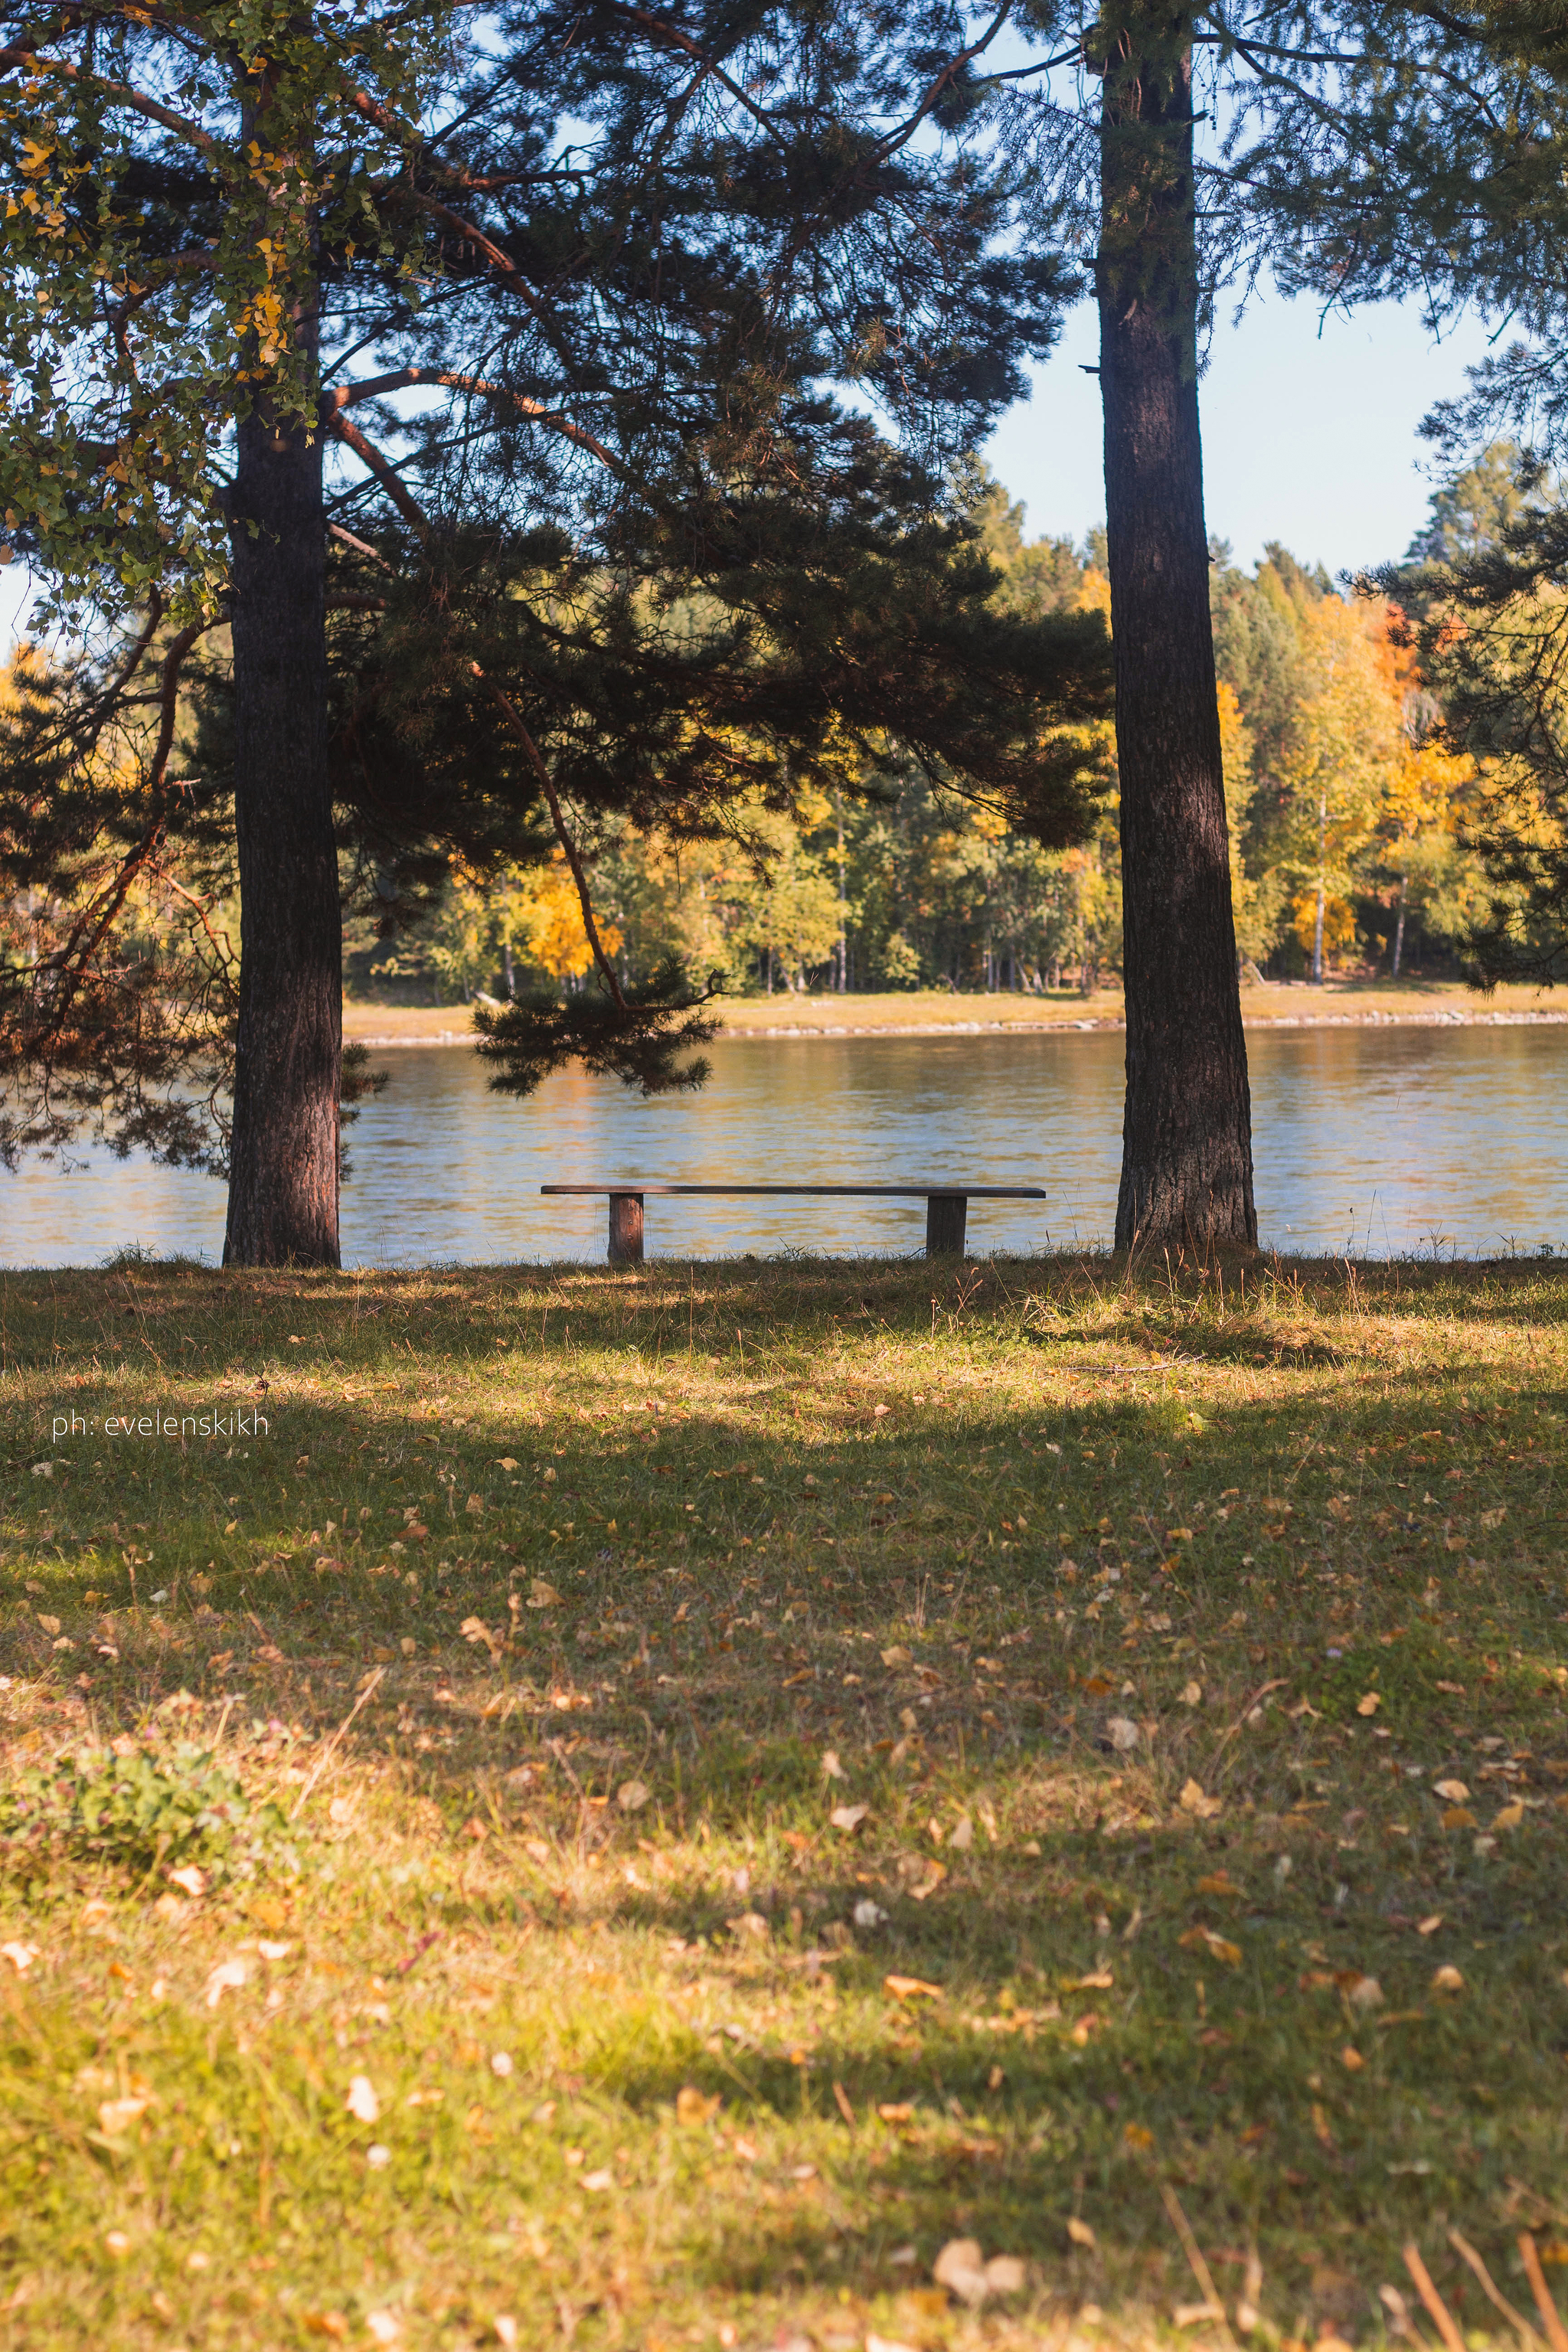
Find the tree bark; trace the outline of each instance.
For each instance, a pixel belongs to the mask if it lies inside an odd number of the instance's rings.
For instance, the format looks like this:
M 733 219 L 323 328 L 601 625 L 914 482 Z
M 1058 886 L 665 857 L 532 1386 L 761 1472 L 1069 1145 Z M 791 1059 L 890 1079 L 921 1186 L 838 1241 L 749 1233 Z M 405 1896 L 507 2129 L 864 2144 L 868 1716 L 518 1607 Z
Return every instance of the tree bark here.
M 241 897 L 241 960 L 226 1265 L 339 1264 L 339 1129 L 342 1057 L 342 918 L 327 754 L 327 678 L 321 435 L 262 408 L 237 425 L 236 480 L 232 496 L 232 618 L 236 732 L 235 803 Z
M 1249 1094 L 1232 910 L 1203 498 L 1196 358 L 1197 288 L 1191 83 L 1191 11 L 1150 0 L 1120 0 L 1102 16 L 1101 236 L 1097 267 L 1123 887 L 1127 1094 L 1116 1247 L 1149 1244 L 1256 1246 Z

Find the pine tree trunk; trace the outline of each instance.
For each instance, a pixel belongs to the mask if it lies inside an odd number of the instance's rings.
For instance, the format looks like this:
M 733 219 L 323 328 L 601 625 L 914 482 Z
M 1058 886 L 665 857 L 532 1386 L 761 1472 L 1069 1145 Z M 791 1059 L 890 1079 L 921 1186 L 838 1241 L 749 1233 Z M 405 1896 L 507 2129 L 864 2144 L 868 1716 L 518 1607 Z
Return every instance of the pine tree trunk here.
M 1116 1243 L 1256 1246 L 1248 1083 L 1236 954 L 1210 606 L 1196 379 L 1196 281 L 1191 85 L 1191 12 L 1149 0 L 1119 0 L 1101 16 L 1095 45 L 1105 39 L 1101 142 L 1101 241 L 1097 265 L 1123 886 L 1127 1089 Z
M 241 898 L 241 961 L 226 1265 L 339 1264 L 339 1115 L 342 1050 L 342 919 L 327 760 L 324 537 L 320 436 L 258 413 L 238 424 L 232 506 L 232 621 L 236 730 L 235 800 Z
M 1407 875 L 1401 874 L 1397 907 L 1397 917 L 1392 960 L 1392 977 L 1397 978 L 1400 973 L 1403 953 L 1405 917 Z

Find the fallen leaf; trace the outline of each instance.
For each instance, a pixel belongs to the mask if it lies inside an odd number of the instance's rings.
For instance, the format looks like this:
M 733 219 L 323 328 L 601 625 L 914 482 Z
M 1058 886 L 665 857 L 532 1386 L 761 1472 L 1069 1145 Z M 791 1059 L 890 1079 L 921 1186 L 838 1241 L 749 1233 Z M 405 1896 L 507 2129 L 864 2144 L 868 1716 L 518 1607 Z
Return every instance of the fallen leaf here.
M 1201 1703 L 1203 1696 L 1203 1686 L 1195 1680 L 1189 1680 L 1180 1694 L 1180 1703 L 1190 1707 L 1194 1707 Z
M 113 2230 L 105 2233 L 104 2243 L 107 2252 L 115 2259 L 122 2259 L 131 2250 L 131 2240 L 124 2231 Z
M 583 2175 L 579 2185 L 583 2190 L 593 2193 L 601 2193 L 608 2190 L 613 2186 L 614 2173 L 607 2167 Z
M 881 2120 L 888 2123 L 906 2123 L 913 2120 L 914 2109 L 911 2104 L 900 2102 L 885 2102 L 878 2104 L 877 2114 Z
M 526 1605 L 531 1609 L 541 1610 L 560 1604 L 560 1594 L 543 1579 L 536 1576 L 531 1582 L 530 1592 Z
M 61 1622 L 58 1617 L 48 1614 L 39 1613 L 37 1621 L 41 1629 L 49 1636 L 58 1636 L 61 1630 Z
M 112 2137 L 120 2136 L 146 2111 L 152 2103 L 150 2097 L 129 2096 L 100 2103 L 98 2111 L 100 2130 L 106 2137 Z
M 1137 1745 L 1141 1735 L 1138 1726 L 1130 1718 L 1122 1716 L 1110 1717 L 1107 1724 L 1107 1735 L 1113 1748 L 1121 1753 L 1129 1752 Z
M 1441 1825 L 1449 1829 L 1473 1829 L 1478 1826 L 1477 1818 L 1469 1809 L 1462 1805 L 1454 1804 L 1445 1808 L 1440 1817 Z
M 388 2347 L 395 2344 L 401 2332 L 401 2324 L 396 2315 L 389 2311 L 376 2309 L 365 2314 L 365 2326 L 374 2341 L 380 2346 Z
M 379 2120 L 381 2111 L 378 2097 L 368 2076 L 357 2074 L 352 2078 L 345 2103 L 349 2112 L 360 2122 L 373 2124 Z
M 1346 1989 L 1346 1997 L 1352 2007 L 1364 2011 L 1382 2006 L 1385 1998 L 1380 1983 L 1373 1976 L 1361 1974 Z
M 869 1814 L 870 1809 L 865 1802 L 853 1805 L 844 1805 L 834 1808 L 829 1816 L 831 1825 L 847 1833 L 853 1833 Z
M 1357 1703 L 1356 1711 L 1359 1717 L 1369 1717 L 1377 1713 L 1382 1704 L 1381 1695 L 1374 1691 L 1368 1691 Z
M 882 2337 L 874 2332 L 868 2332 L 865 2341 L 865 2352 L 911 2352 L 911 2347 L 898 2340 Z M 797 2344 L 805 2339 L 791 2338 L 792 2344 Z
M 942 1998 L 942 1990 L 940 1986 L 921 1979 L 890 1973 L 883 1979 L 883 1990 L 894 1998 L 900 2000 L 908 2000 L 924 1997 L 935 2000 Z
M 1456 1992 L 1464 1990 L 1465 1981 L 1458 1969 L 1450 1964 L 1445 1964 L 1435 1971 L 1432 1980 L 1432 1989 L 1436 1991 Z
M 335 2310 L 320 2312 L 307 2311 L 301 2316 L 301 2324 L 307 2333 L 338 2341 L 346 2341 L 349 2334 L 348 2321 L 342 2314 Z
M 1425 1937 L 1434 1934 L 1444 1923 L 1444 1915 L 1438 1914 L 1430 1916 L 1419 1923 L 1417 1929 L 1418 1934 Z
M 1152 2147 L 1154 2136 L 1148 2127 L 1135 2122 L 1130 2122 L 1123 2126 L 1123 2137 L 1125 2145 L 1131 2150 L 1141 2152 Z
M 495 1465 L 510 1474 L 517 1469 L 519 1465 L 515 1458 L 509 1456 L 498 1457 Z
M 910 1664 L 912 1661 L 910 1651 L 900 1645 L 894 1645 L 880 1652 L 881 1661 L 885 1667 L 899 1668 Z
M 1341 2052 L 1341 2062 L 1349 2072 L 1361 2072 L 1364 2066 L 1364 2061 L 1360 2052 L 1351 2045 L 1346 2045 Z
M 1484 1529 L 1491 1530 L 1501 1525 L 1507 1515 L 1506 1506 L 1500 1506 L 1494 1508 L 1484 1511 L 1479 1515 L 1479 1524 Z
M 19 1941 L 10 1941 L 0 1946 L 0 1955 L 10 1962 L 18 1974 L 25 1974 L 38 1958 L 38 1949 Z
M 980 2242 L 970 2238 L 948 2242 L 940 2252 L 932 2269 L 933 2281 L 972 2308 L 977 2308 L 990 2292 Z
M 1201 1820 L 1212 1819 L 1222 1811 L 1222 1801 L 1206 1795 L 1198 1782 L 1190 1777 L 1182 1789 L 1178 1801 L 1181 1810 Z
M 1095 2233 L 1090 2226 L 1076 2216 L 1068 2218 L 1066 2225 L 1068 2237 L 1072 2243 L 1089 2250 L 1094 2249 L 1097 2242 Z
M 821 1771 L 826 1779 L 841 1781 L 847 1780 L 847 1776 L 836 1751 L 830 1749 L 824 1751 L 821 1760 Z
M 1509 1830 L 1516 1827 L 1524 1820 L 1524 1808 L 1521 1802 L 1514 1801 L 1503 1807 L 1495 1817 L 1491 1825 L 1493 1830 Z
M 963 1815 L 951 1832 L 948 1842 L 952 1848 L 960 1852 L 968 1852 L 973 1845 L 973 1823 L 967 1815 Z
M 630 1780 L 621 1784 L 616 1793 L 616 1801 L 620 1809 L 628 1812 L 638 1811 L 648 1802 L 649 1792 L 646 1785 L 639 1780 Z
M 1110 1990 L 1114 1984 L 1113 1973 L 1110 1968 L 1105 1968 L 1074 1980 L 1072 1990 Z
M 1225 2315 L 1223 2305 L 1211 2300 L 1199 2303 L 1176 2305 L 1173 2311 L 1173 2320 L 1175 2326 L 1184 2329 L 1203 2323 L 1215 2321 L 1223 2322 Z
M 225 1990 L 243 1988 L 249 1976 L 249 1964 L 245 1958 L 237 1957 L 217 1964 L 209 1974 L 205 1991 L 205 2005 L 211 2010 L 216 2007 Z
M 1435 1783 L 1436 1793 L 1454 1804 L 1463 1804 L 1468 1800 L 1470 1792 L 1467 1784 L 1456 1779 L 1445 1779 Z
M 710 2123 L 719 2111 L 721 2103 L 720 2095 L 706 2095 L 694 2086 L 687 2084 L 678 2091 L 676 2102 L 676 2119 L 682 2126 L 700 2126 Z
M 1240 1947 L 1199 1924 L 1177 1939 L 1182 1948 L 1205 1950 L 1226 1966 L 1239 1967 L 1243 1956 Z

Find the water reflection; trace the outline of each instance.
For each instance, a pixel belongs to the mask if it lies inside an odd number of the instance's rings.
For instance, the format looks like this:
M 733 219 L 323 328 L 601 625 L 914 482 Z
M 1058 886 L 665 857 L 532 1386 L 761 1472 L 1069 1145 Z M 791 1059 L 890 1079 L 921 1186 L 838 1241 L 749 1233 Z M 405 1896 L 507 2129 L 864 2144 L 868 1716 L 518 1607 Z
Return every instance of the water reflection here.
M 378 1050 L 392 1083 L 357 1122 L 342 1222 L 345 1263 L 400 1264 L 603 1257 L 605 1203 L 540 1199 L 540 1182 L 635 1177 L 674 1181 L 970 1181 L 1046 1185 L 1047 1202 L 973 1205 L 971 1247 L 1014 1251 L 1103 1244 L 1112 1226 L 1120 1154 L 1122 1039 L 1113 1033 L 1061 1035 L 734 1040 L 712 1048 L 713 1077 L 701 1096 L 647 1103 L 614 1084 L 567 1074 L 520 1106 L 492 1097 L 464 1046 Z M 1546 1027 L 1261 1031 L 1250 1038 L 1261 1234 L 1284 1250 L 1386 1255 L 1431 1246 L 1475 1255 L 1568 1238 L 1568 1191 L 1559 1146 L 1568 1111 L 1568 1030 Z M 124 1244 L 218 1259 L 225 1207 L 220 1185 L 97 1153 L 73 1173 L 33 1166 L 0 1181 L 5 1213 L 0 1256 L 8 1265 L 94 1264 Z M 923 1242 L 923 1202 L 650 1202 L 650 1255 L 916 1250 Z

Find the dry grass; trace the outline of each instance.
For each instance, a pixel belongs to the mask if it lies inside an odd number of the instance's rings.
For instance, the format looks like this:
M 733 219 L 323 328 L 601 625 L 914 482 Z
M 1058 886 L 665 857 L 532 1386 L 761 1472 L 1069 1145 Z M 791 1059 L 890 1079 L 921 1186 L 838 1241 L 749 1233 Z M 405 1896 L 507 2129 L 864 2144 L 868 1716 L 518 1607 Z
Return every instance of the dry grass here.
M 1111 982 L 1087 998 L 1068 991 L 1045 997 L 1005 992 L 788 993 L 727 998 L 722 1004 L 723 1034 L 730 1036 L 931 1034 L 962 1030 L 1121 1028 L 1124 1013 L 1121 989 Z M 1242 997 L 1247 1028 L 1371 1022 L 1488 1021 L 1498 1015 L 1568 1019 L 1568 1006 L 1552 992 L 1510 984 L 1484 1000 L 1458 982 L 1405 980 L 1394 983 L 1331 981 L 1321 986 L 1275 984 L 1247 987 Z M 470 1027 L 467 1008 L 459 1004 L 432 1007 L 358 1003 L 345 1007 L 344 1036 L 380 1045 L 469 1042 Z
M 1567 1568 L 1559 1496 L 1568 1276 L 1555 1267 L 1279 1268 L 1124 1279 L 1098 1261 L 965 1266 L 820 1265 L 261 1278 L 161 1266 L 0 1281 L 6 1475 L 0 1597 L 4 1787 L 57 1754 L 195 1741 L 296 1818 L 250 1875 L 194 1879 L 12 1839 L 0 1875 L 0 2346 L 481 2345 L 1001 2346 L 1159 2336 L 1287 2341 L 1425 2326 L 1401 2250 L 1412 2242 L 1466 2330 L 1506 2329 L 1449 2233 L 1459 2231 L 1506 2299 L 1535 2312 L 1516 2239 L 1532 2231 L 1551 2281 L 1568 2261 Z M 971 2311 L 931 2275 L 950 2239 L 1022 2262 L 1022 2285 Z M 106 1437 L 110 1415 L 263 1412 L 265 1437 Z M 1178 2231 L 1185 2223 L 1226 2316 L 1210 2317 Z

